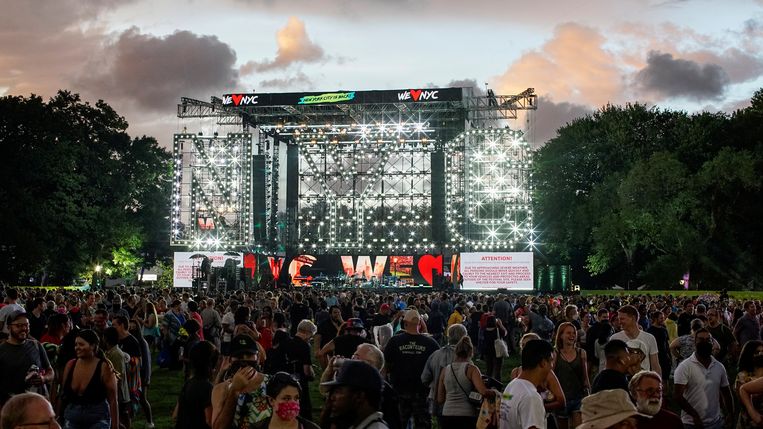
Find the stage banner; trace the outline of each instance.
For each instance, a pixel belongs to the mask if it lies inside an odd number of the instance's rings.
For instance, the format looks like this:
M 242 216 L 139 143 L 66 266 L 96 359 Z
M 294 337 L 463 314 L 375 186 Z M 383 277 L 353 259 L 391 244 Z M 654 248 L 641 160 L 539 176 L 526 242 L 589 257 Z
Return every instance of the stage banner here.
M 501 288 L 512 290 L 533 290 L 533 252 L 494 253 L 460 253 L 460 270 L 463 277 L 463 289 L 476 290 L 495 290 Z
M 338 91 L 291 93 L 240 93 L 224 94 L 222 98 L 222 104 L 226 106 L 244 107 L 292 105 L 366 104 L 383 103 L 410 103 L 456 101 L 462 101 L 463 97 L 462 88 L 412 88 L 408 89 L 360 91 Z
M 195 270 L 200 269 L 205 257 L 210 259 L 210 267 L 223 267 L 227 259 L 234 259 L 238 262 L 242 258 L 234 255 L 227 255 L 223 252 L 210 252 L 201 251 L 197 252 L 174 252 L 174 276 L 173 281 L 174 287 L 181 288 L 188 288 L 192 287 L 193 275 Z

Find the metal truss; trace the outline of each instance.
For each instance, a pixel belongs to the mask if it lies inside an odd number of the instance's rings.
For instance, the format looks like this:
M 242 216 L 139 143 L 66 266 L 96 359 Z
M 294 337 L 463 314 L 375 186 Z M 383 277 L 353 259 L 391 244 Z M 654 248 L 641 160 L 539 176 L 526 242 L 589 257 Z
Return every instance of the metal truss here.
M 252 232 L 252 217 L 250 201 L 251 191 L 251 165 L 252 147 L 250 134 L 240 133 L 221 137 L 204 137 L 191 134 L 176 134 L 174 138 L 174 182 L 173 189 L 170 244 L 197 248 L 225 248 L 245 246 L 251 242 Z

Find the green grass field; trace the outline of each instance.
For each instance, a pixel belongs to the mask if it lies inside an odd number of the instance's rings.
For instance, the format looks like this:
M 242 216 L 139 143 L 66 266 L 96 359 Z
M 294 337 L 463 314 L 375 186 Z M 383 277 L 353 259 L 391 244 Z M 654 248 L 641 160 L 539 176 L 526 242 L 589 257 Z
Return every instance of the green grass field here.
M 612 296 L 637 295 L 644 295 L 648 294 L 653 296 L 658 295 L 668 295 L 684 297 L 694 297 L 709 294 L 718 295 L 718 291 L 688 290 L 645 290 L 641 291 L 637 290 L 582 290 L 580 295 L 585 296 L 607 295 Z M 763 299 L 763 291 L 729 291 L 728 294 L 731 298 L 740 299 Z

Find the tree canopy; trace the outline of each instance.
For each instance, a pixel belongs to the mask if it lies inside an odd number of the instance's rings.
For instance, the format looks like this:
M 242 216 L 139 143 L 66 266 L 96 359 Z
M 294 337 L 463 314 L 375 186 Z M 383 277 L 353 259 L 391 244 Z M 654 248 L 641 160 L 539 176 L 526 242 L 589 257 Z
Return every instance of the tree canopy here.
M 763 182 L 763 89 L 753 95 L 751 107 L 728 114 L 700 113 L 692 115 L 634 104 L 623 106 L 607 106 L 588 116 L 576 120 L 561 128 L 556 136 L 537 152 L 535 170 L 536 206 L 543 251 L 550 262 L 570 264 L 577 275 L 575 280 L 591 286 L 648 284 L 657 287 L 677 286 L 684 273 L 690 273 L 691 281 L 708 288 L 763 286 L 763 268 L 756 261 L 763 259 L 763 232 L 759 220 L 763 218 L 763 205 L 759 197 Z
M 31 278 L 42 284 L 60 283 L 67 284 L 79 277 L 90 275 L 96 265 L 101 265 L 106 275 L 131 277 L 145 260 L 151 261 L 168 253 L 168 226 L 171 156 L 150 137 L 131 138 L 126 132 L 128 123 L 102 100 L 93 105 L 83 102 L 77 94 L 61 91 L 47 102 L 38 96 L 8 96 L 0 98 L 0 146 L 5 164 L 0 171 L 0 223 L 4 226 L 0 239 L 0 279 L 13 283 Z

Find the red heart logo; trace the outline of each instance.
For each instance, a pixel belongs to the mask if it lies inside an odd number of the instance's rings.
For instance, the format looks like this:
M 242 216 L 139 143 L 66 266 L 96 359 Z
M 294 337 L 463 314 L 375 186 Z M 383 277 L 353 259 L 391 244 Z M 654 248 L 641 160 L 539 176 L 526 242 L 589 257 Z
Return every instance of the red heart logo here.
M 443 263 L 443 259 L 442 255 L 435 256 L 427 254 L 420 257 L 418 261 L 418 270 L 422 277 L 426 280 L 429 285 L 433 285 L 433 269 L 440 275 L 442 275 L 443 271 L 442 267 Z
M 243 97 L 243 94 L 233 94 L 235 95 L 231 95 L 231 97 L 233 101 L 235 106 L 238 106 L 240 103 Z
M 422 90 L 410 90 L 411 95 L 414 101 L 418 101 L 422 93 Z

